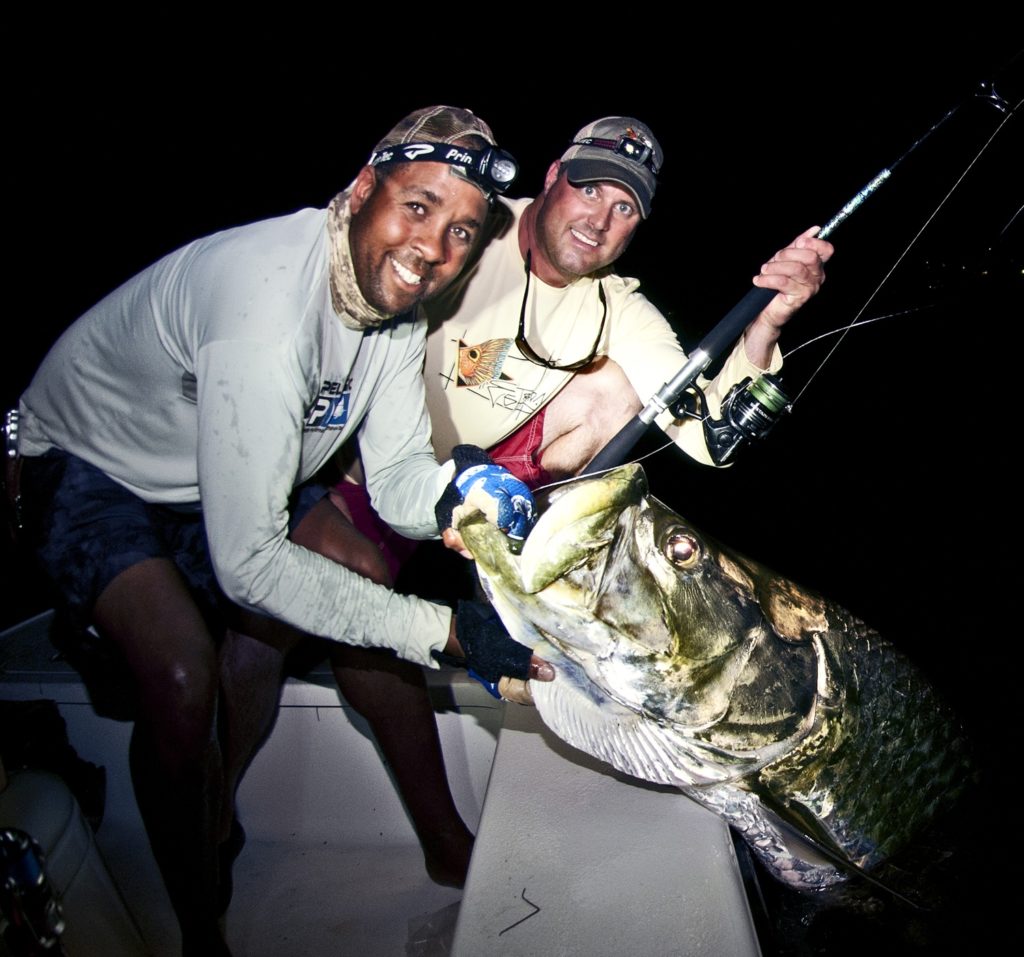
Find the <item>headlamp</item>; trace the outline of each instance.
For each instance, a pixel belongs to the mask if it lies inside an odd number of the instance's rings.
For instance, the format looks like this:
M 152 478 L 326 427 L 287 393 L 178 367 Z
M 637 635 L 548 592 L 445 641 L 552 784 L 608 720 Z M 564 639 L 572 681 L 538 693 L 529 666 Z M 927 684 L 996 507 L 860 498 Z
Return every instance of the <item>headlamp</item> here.
M 374 152 L 368 160 L 368 166 L 378 166 L 391 163 L 423 161 L 447 163 L 463 171 L 464 175 L 481 187 L 489 197 L 493 192 L 504 194 L 518 174 L 518 165 L 512 155 L 496 147 L 475 149 L 449 144 L 424 142 L 404 144 L 383 148 Z
M 641 139 L 627 135 L 623 135 L 615 139 L 608 139 L 593 137 L 588 137 L 574 141 L 573 145 L 595 147 L 609 150 L 636 163 L 647 167 L 652 173 L 657 174 L 660 169 L 660 162 L 656 161 L 653 146 L 649 143 Z

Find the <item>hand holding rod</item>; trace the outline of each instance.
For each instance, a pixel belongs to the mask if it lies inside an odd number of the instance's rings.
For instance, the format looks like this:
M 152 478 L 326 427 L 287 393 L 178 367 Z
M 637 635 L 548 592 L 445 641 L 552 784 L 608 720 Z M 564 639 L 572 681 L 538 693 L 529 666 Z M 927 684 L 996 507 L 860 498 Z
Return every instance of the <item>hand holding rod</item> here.
M 592 475 L 614 467 L 625 461 L 636 444 L 658 416 L 677 401 L 684 391 L 710 363 L 738 338 L 777 294 L 774 290 L 755 287 L 749 291 L 701 341 L 678 373 L 657 392 L 635 418 L 623 427 L 582 471 L 581 476 Z M 881 171 L 831 218 L 818 233 L 818 238 L 825 239 L 891 176 L 892 170 L 960 109 L 961 103 L 948 112 L 910 146 L 897 160 Z M 1002 112 L 1009 112 L 1009 107 L 990 84 L 983 84 L 976 95 L 984 98 Z

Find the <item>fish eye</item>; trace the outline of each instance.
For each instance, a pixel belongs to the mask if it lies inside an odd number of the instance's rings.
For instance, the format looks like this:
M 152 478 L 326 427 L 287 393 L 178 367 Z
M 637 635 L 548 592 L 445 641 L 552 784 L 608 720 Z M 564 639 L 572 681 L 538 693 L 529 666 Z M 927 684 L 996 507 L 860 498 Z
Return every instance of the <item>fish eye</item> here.
M 676 530 L 667 534 L 663 540 L 663 552 L 666 559 L 675 566 L 683 568 L 693 567 L 700 560 L 700 547 L 698 542 L 692 535 L 680 530 Z

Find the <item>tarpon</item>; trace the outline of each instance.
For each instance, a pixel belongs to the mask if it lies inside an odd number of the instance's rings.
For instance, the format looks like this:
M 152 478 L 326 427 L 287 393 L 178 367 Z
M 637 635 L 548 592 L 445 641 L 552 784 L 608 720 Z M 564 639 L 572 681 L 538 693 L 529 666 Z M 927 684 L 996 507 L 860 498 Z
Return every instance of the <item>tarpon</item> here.
M 485 588 L 511 635 L 557 667 L 555 682 L 531 682 L 534 699 L 545 722 L 565 741 L 640 779 L 677 786 L 737 829 L 771 873 L 790 886 L 819 890 L 842 880 L 851 869 L 869 870 L 895 852 L 953 802 L 971 776 L 967 742 L 957 721 L 923 677 L 890 642 L 840 607 L 714 542 L 650 495 L 642 468 L 634 465 L 565 485 L 539 497 L 540 517 L 517 557 L 504 536 L 477 514 L 457 515 L 457 527 L 475 559 Z M 828 855 L 808 853 L 786 835 L 795 829 Z

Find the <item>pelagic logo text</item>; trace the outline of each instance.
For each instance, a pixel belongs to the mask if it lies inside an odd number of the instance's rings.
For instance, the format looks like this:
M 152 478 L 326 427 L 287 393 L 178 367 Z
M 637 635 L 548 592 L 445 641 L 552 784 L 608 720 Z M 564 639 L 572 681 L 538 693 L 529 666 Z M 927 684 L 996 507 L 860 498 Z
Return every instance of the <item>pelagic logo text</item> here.
M 322 383 L 318 397 L 309 410 L 304 425 L 306 429 L 319 430 L 340 429 L 347 423 L 349 412 L 349 403 L 351 391 L 351 379 L 343 383 L 335 381 L 326 381 Z

